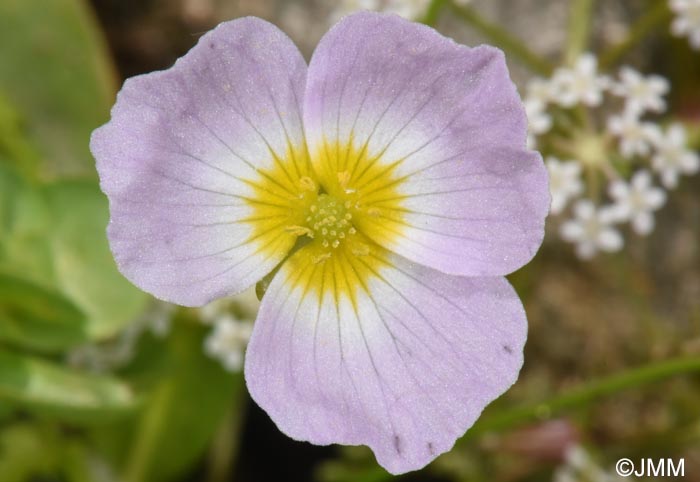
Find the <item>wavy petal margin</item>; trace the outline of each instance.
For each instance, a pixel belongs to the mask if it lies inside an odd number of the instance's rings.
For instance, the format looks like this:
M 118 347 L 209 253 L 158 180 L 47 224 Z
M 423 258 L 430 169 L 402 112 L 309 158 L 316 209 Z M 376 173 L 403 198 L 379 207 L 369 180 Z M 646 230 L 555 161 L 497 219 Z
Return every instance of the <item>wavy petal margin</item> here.
M 430 28 L 390 15 L 362 13 L 344 18 L 321 40 L 310 62 L 304 105 L 304 120 L 312 159 L 328 163 L 328 156 L 313 156 L 327 145 L 353 144 L 354 159 L 335 158 L 336 166 L 313 166 L 329 179 L 337 172 L 349 171 L 348 185 L 371 214 L 357 227 L 377 243 L 412 260 L 450 274 L 473 276 L 504 275 L 530 261 L 541 244 L 550 200 L 546 170 L 539 153 L 526 150 L 526 114 L 509 74 L 502 51 L 486 46 L 471 48 L 459 45 Z
M 307 162 L 301 115 L 301 105 L 307 69 L 305 61 L 290 39 L 273 25 L 257 18 L 245 18 L 223 23 L 202 37 L 195 47 L 170 69 L 128 79 L 118 97 L 109 123 L 93 132 L 90 148 L 96 158 L 102 188 L 110 200 L 111 221 L 107 233 L 121 273 L 139 287 L 166 301 L 193 306 L 245 289 L 268 273 L 288 252 L 296 240 L 282 229 L 287 223 L 289 198 L 296 195 L 298 177 L 304 175 Z
M 379 463 L 394 474 L 419 469 L 452 447 L 455 441 L 473 424 L 485 406 L 514 384 L 523 361 L 522 353 L 527 331 L 526 315 L 516 293 L 504 278 L 473 278 L 455 277 L 415 265 L 376 246 L 365 256 L 335 256 L 322 263 L 310 263 L 304 248 L 288 260 L 274 278 L 262 302 L 246 358 L 245 375 L 250 394 L 288 436 L 318 444 L 366 444 L 373 450 Z

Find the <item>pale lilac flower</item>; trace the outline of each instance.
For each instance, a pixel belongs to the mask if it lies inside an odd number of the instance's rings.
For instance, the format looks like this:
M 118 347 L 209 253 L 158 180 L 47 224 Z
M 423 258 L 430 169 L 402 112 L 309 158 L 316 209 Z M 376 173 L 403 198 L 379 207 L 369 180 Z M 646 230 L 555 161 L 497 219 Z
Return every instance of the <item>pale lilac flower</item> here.
M 560 214 L 566 206 L 569 200 L 578 196 L 582 193 L 584 187 L 581 178 L 581 166 L 579 162 L 573 160 L 562 162 L 550 155 L 546 160 L 550 182 L 550 190 L 552 198 L 550 212 L 552 214 Z
M 665 133 L 654 137 L 654 145 L 656 151 L 652 158 L 652 166 L 654 170 L 660 174 L 662 184 L 668 189 L 672 189 L 677 187 L 679 174 L 690 175 L 697 173 L 700 168 L 700 159 L 697 152 L 688 149 L 686 141 L 686 135 L 685 128 L 680 124 L 675 123 L 669 126 Z
M 227 371 L 234 372 L 238 372 L 243 368 L 244 354 L 246 346 L 250 339 L 253 329 L 253 323 L 243 320 L 239 320 L 229 315 L 217 318 L 213 325 L 212 330 L 205 340 L 205 352 L 211 357 L 219 360 Z
M 597 208 L 590 200 L 584 199 L 577 202 L 574 206 L 575 218 L 567 221 L 561 225 L 560 234 L 564 240 L 576 244 L 576 253 L 582 259 L 591 259 L 598 251 L 611 252 L 619 251 L 623 245 L 623 238 L 613 225 L 616 220 L 615 213 L 610 207 Z
M 692 48 L 700 50 L 700 0 L 670 0 L 670 8 L 676 15 L 671 25 L 671 30 L 674 36 L 687 36 L 690 44 Z
M 584 53 L 576 62 L 572 68 L 559 68 L 555 71 L 551 80 L 552 86 L 552 101 L 564 107 L 571 107 L 579 103 L 589 106 L 598 106 L 602 101 L 604 92 L 610 85 L 610 79 L 597 73 L 597 58 L 589 53 Z
M 635 70 L 629 67 L 622 67 L 619 74 L 620 78 L 620 82 L 612 85 L 611 89 L 613 93 L 625 99 L 625 110 L 635 115 L 640 115 L 647 111 L 657 112 L 655 113 L 663 112 L 666 108 L 666 103 L 663 97 L 669 92 L 669 81 L 663 77 L 656 75 L 650 75 L 645 77 Z
M 207 34 L 171 69 L 126 80 L 108 123 L 93 134 L 91 145 L 112 215 L 107 234 L 119 269 L 137 285 L 161 298 L 194 307 L 243 290 L 275 270 L 261 304 L 245 359 L 245 377 L 251 396 L 286 434 L 317 444 L 367 444 L 390 473 L 400 473 L 420 468 L 445 451 L 473 424 L 484 407 L 514 383 L 521 366 L 527 325 L 522 305 L 504 276 L 530 260 L 541 243 L 549 199 L 546 170 L 539 154 L 525 149 L 526 116 L 500 50 L 485 46 L 466 48 L 428 28 L 394 16 L 360 12 L 344 18 L 323 37 L 308 65 L 292 42 L 273 25 L 253 17 L 226 22 Z
M 644 156 L 648 155 L 651 151 L 652 142 L 657 135 L 658 126 L 649 122 L 641 121 L 637 115 L 629 110 L 620 115 L 609 117 L 607 126 L 608 132 L 619 138 L 619 149 L 621 154 L 626 158 L 633 158 L 635 155 Z
M 652 232 L 654 225 L 653 211 L 660 209 L 666 201 L 666 194 L 663 189 L 653 186 L 651 174 L 646 170 L 639 170 L 633 176 L 629 184 L 623 180 L 613 181 L 609 186 L 609 194 L 614 201 L 613 209 L 618 221 L 630 221 L 635 232 L 640 235 L 646 235 Z

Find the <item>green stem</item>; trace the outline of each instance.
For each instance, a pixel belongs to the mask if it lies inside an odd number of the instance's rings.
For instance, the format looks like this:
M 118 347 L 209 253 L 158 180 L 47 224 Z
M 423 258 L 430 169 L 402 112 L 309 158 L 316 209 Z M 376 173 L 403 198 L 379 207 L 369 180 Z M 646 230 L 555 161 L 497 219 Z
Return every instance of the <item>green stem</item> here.
M 222 422 L 221 427 L 215 436 L 211 446 L 209 454 L 208 473 L 208 482 L 224 482 L 228 480 L 234 468 L 239 451 L 240 433 L 242 427 L 244 415 L 245 397 L 247 392 L 241 389 L 237 395 L 238 398 L 229 411 Z
M 592 17 L 592 11 L 596 0 L 572 0 L 568 23 L 568 29 L 569 35 L 567 41 L 565 56 L 565 63 L 571 66 L 583 52 L 588 44 Z
M 553 69 L 549 62 L 528 48 L 523 40 L 512 35 L 504 29 L 480 16 L 474 8 L 467 6 L 460 6 L 451 1 L 445 3 L 457 17 L 483 35 L 489 41 L 513 57 L 518 59 L 524 65 L 539 75 L 545 76 L 549 76 Z
M 550 417 L 565 410 L 582 407 L 593 401 L 625 390 L 642 386 L 663 380 L 670 377 L 687 373 L 700 372 L 700 358 L 680 358 L 650 364 L 635 368 L 601 379 L 596 380 L 541 403 L 514 409 L 483 418 L 476 423 L 458 443 L 462 444 L 467 441 L 488 432 L 505 430 L 515 426 Z
M 666 1 L 656 1 L 653 7 L 650 9 L 633 24 L 624 40 L 617 44 L 609 48 L 601 54 L 599 63 L 602 71 L 608 69 L 613 65 L 629 50 L 636 45 L 653 30 L 663 23 L 669 20 L 671 16 L 671 12 Z
M 168 416 L 167 407 L 173 396 L 174 388 L 171 383 L 166 382 L 154 393 L 149 405 L 144 411 L 126 467 L 123 479 L 127 482 L 146 482 L 149 478 L 150 465 L 153 454 L 157 449 L 159 437 L 168 423 Z
M 431 1 L 421 22 L 429 26 L 434 27 L 436 24 L 440 13 L 446 5 L 447 0 L 431 0 Z

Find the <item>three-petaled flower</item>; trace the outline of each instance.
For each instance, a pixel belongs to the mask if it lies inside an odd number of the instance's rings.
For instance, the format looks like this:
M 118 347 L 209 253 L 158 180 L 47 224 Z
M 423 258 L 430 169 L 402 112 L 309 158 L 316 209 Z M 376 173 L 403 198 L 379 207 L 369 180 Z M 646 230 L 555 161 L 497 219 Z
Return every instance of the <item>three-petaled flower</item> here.
M 486 406 L 518 378 L 527 326 L 522 304 L 503 276 L 529 261 L 540 245 L 549 201 L 546 170 L 538 153 L 526 150 L 526 116 L 500 51 L 491 47 L 461 47 L 431 29 L 396 17 L 362 12 L 342 19 L 321 41 L 308 65 L 284 33 L 260 19 L 246 18 L 220 24 L 169 70 L 135 77 L 123 84 L 109 123 L 94 132 L 91 146 L 112 214 L 108 234 L 118 267 L 136 285 L 160 298 L 191 307 L 245 289 L 272 272 L 274 276 L 264 296 L 245 359 L 245 375 L 250 394 L 287 435 L 319 444 L 367 444 L 382 465 L 395 474 L 421 467 L 452 446 Z

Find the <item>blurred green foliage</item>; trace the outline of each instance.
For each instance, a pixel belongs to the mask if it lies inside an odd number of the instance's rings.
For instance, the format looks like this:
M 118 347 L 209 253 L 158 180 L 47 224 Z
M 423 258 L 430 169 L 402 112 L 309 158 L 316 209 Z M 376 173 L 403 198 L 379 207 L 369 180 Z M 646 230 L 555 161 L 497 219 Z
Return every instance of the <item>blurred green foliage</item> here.
M 94 128 L 107 120 L 116 87 L 113 67 L 108 59 L 104 42 L 90 13 L 81 0 L 3 0 L 0 4 L 0 57 L 3 67 L 0 71 L 0 91 L 17 113 L 22 113 L 19 119 L 24 125 L 27 139 L 38 152 L 42 178 L 78 177 L 97 178 L 86 141 Z M 0 106 L 0 118 L 5 109 Z
M 242 375 L 231 376 L 201 350 L 207 329 L 186 310 L 178 311 L 173 330 L 166 340 L 149 334 L 139 337 L 132 360 L 104 374 L 68 364 L 69 354 L 84 345 L 107 346 L 145 315 L 150 298 L 119 275 L 104 235 L 108 219 L 108 201 L 100 191 L 88 144 L 91 131 L 108 119 L 117 84 L 112 63 L 93 16 L 81 0 L 0 0 L 0 482 L 24 482 L 29 480 L 151 482 L 180 480 L 195 472 L 209 450 L 217 454 L 208 471 L 211 480 L 224 480 L 235 451 L 246 396 Z M 555 328 L 557 321 L 533 327 L 528 378 L 487 409 L 483 418 L 451 453 L 438 459 L 430 469 L 452 480 L 489 481 L 505 458 L 500 480 L 542 480 L 552 473 L 540 464 L 520 479 L 508 472 L 514 465 L 526 463 L 501 448 L 499 434 L 524 423 L 546 420 L 567 409 L 580 426 L 588 426 L 592 435 L 613 433 L 595 424 L 610 423 L 604 413 L 607 405 L 596 408 L 594 402 L 625 389 L 700 370 L 699 358 L 680 358 L 605 377 L 625 364 L 618 361 L 626 345 L 609 334 L 588 368 L 583 353 L 575 370 L 565 366 L 541 369 L 569 345 L 572 331 Z M 674 338 L 673 343 L 698 330 L 690 324 L 673 332 L 653 318 L 645 268 L 617 260 L 585 270 L 548 253 L 512 278 L 524 298 L 556 299 L 555 287 L 565 284 L 579 288 L 584 299 L 597 289 L 619 295 L 611 304 L 633 313 L 643 335 L 631 329 L 627 363 L 634 366 L 653 359 L 653 339 Z M 479 16 L 477 10 L 446 0 L 433 0 L 425 20 L 433 25 L 448 11 L 535 72 L 548 73 L 553 67 L 513 34 Z M 679 450 L 700 440 L 697 418 L 697 386 L 689 376 L 674 388 L 676 407 L 664 426 L 673 428 L 657 445 Z M 364 447 L 342 449 L 340 457 L 318 467 L 317 478 L 331 482 L 375 482 L 391 478 Z M 636 44 L 636 38 L 669 15 L 659 4 L 631 32 L 633 42 L 621 42 L 602 57 L 613 62 Z M 572 57 L 587 45 L 591 22 L 573 22 L 567 52 Z M 620 435 L 626 450 L 619 456 L 658 454 L 658 449 Z M 631 395 L 624 405 L 646 416 L 655 391 L 647 387 L 643 402 Z M 572 1 L 577 18 L 590 16 L 592 0 Z M 593 326 L 575 333 L 585 337 L 606 329 L 591 316 L 581 316 Z M 576 391 L 556 370 L 576 372 Z M 663 354 L 676 356 L 684 352 L 675 345 Z M 612 446 L 615 441 L 599 435 L 602 447 Z M 574 270 L 583 281 L 571 282 Z M 579 358 L 577 350 L 567 350 L 570 357 Z M 644 437 L 644 424 L 634 428 Z M 570 358 L 557 359 L 563 366 Z
M 118 374 L 95 374 L 65 364 L 68 353 L 83 344 L 109 342 L 143 314 L 149 298 L 118 273 L 104 234 L 109 215 L 107 199 L 99 190 L 94 163 L 88 148 L 90 131 L 107 120 L 116 90 L 114 68 L 90 11 L 80 0 L 3 0 L 0 4 L 0 242 L 0 482 L 20 482 L 43 476 L 74 482 L 118 479 L 133 482 L 167 481 L 198 463 L 220 424 L 242 396 L 242 377 L 234 378 L 202 353 L 202 340 L 206 329 L 192 319 L 179 322 L 167 341 L 147 336 L 137 345 L 135 359 Z

